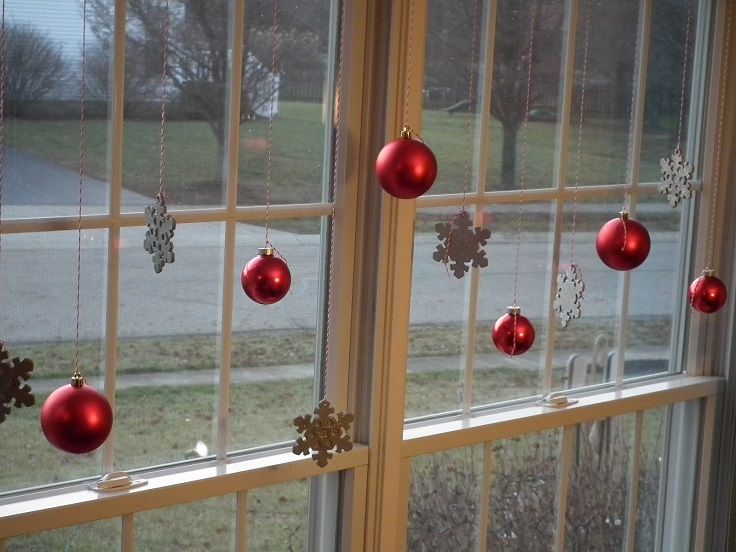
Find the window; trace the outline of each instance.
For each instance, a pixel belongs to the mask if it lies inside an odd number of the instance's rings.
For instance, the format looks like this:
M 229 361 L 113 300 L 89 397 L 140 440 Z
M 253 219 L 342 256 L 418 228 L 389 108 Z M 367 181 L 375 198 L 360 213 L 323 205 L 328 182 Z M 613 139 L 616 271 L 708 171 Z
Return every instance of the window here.
M 711 468 L 721 427 L 716 415 L 730 353 L 712 346 L 716 336 L 724 342 L 733 304 L 709 318 L 690 315 L 684 290 L 702 261 L 714 173 L 714 152 L 718 113 L 727 1 L 693 0 L 685 85 L 684 149 L 697 168 L 695 198 L 672 210 L 658 192 L 659 158 L 671 153 L 676 137 L 689 0 L 498 0 L 359 2 L 281 0 L 276 21 L 273 0 L 170 1 L 172 54 L 167 109 L 165 177 L 171 212 L 176 216 L 176 262 L 155 275 L 141 244 L 146 225 L 142 211 L 158 190 L 163 2 L 138 0 L 89 0 L 88 54 L 89 88 L 82 229 L 81 364 L 90 383 L 105 391 L 115 409 L 115 432 L 101 450 L 78 458 L 53 451 L 38 430 L 38 408 L 15 409 L 0 429 L 9 459 L 0 475 L 0 552 L 53 548 L 72 541 L 77 548 L 259 550 L 633 550 L 718 549 L 712 483 L 726 476 Z M 33 386 L 38 404 L 73 371 L 76 293 L 78 107 L 81 6 L 27 2 L 7 6 L 8 51 L 29 37 L 48 49 L 47 83 L 31 97 L 9 96 L 0 278 L 3 338 L 13 354 L 35 359 Z M 374 155 L 407 122 L 436 153 L 441 172 L 432 190 L 415 201 L 392 200 L 374 181 Z M 291 452 L 293 417 L 310 412 L 323 391 L 338 407 L 356 413 L 353 450 L 335 455 L 325 470 Z M 628 191 L 632 215 L 647 225 L 654 245 L 645 265 L 628 274 L 603 267 L 593 249 L 597 229 L 620 210 Z M 461 208 L 492 233 L 485 248 L 490 265 L 458 277 L 432 257 L 439 243 L 435 224 L 449 222 Z M 295 275 L 289 296 L 273 306 L 257 306 L 240 292 L 239 271 L 263 243 L 266 230 Z M 498 353 L 490 339 L 491 326 L 515 297 L 537 330 L 532 350 L 515 358 Z M 586 287 L 582 318 L 562 328 L 552 308 L 558 273 L 573 262 L 582 267 Z M 126 470 L 148 485 L 103 496 L 87 489 L 87 483 L 112 470 Z M 565 408 L 545 408 L 536 403 L 555 390 L 572 400 Z M 728 280 L 730 252 L 717 242 L 718 271 Z M 530 27 L 533 31 L 528 119 L 525 123 Z M 726 244 L 736 229 L 726 223 L 717 238 Z M 338 60 L 343 60 L 339 116 L 337 120 Z M 275 32 L 281 47 L 274 64 L 270 45 Z M 717 201 L 725 206 L 731 192 L 723 185 Z

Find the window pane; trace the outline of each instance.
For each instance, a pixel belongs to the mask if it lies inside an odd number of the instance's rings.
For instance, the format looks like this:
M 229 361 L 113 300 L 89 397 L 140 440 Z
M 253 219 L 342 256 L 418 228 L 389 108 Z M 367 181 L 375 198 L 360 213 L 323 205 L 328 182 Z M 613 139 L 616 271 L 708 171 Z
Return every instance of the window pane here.
M 290 291 L 280 302 L 263 306 L 249 299 L 241 287 L 240 276 L 244 266 L 264 243 L 264 227 L 250 224 L 238 225 L 236 239 L 236 255 L 232 350 L 232 378 L 230 408 L 230 450 L 237 450 L 296 438 L 293 422 L 294 416 L 311 412 L 314 407 L 314 382 L 320 286 L 321 252 L 323 246 L 319 232 L 320 219 L 289 219 L 270 222 L 269 238 L 288 263 L 292 278 Z
M 81 54 L 83 23 L 81 5 L 74 2 L 49 2 L 41 0 L 8 3 L 6 15 L 7 22 L 6 131 L 7 146 L 3 196 L 3 218 L 76 215 L 78 209 L 80 126 Z M 107 181 L 107 136 L 108 88 L 104 80 L 108 71 L 107 57 L 97 55 L 99 41 L 88 25 L 87 97 L 85 135 L 85 169 L 83 211 L 86 215 L 108 211 L 109 187 Z M 112 25 L 111 11 L 98 14 L 100 25 Z
M 206 9 L 191 2 L 171 4 L 170 19 L 169 75 L 167 88 L 165 170 L 166 193 L 170 196 L 169 206 L 217 206 L 223 203 L 223 176 L 226 123 L 225 105 L 229 67 L 229 0 L 217 0 L 208 4 Z M 159 190 L 159 144 L 161 109 L 164 20 L 164 3 L 129 0 L 127 10 L 125 117 L 123 165 L 123 185 L 125 190 L 122 207 L 124 211 L 142 211 Z M 101 36 L 100 49 L 110 48 L 113 28 L 111 24 L 96 32 Z M 108 3 L 93 4 L 93 14 L 110 8 Z
M 638 26 L 639 0 L 614 0 L 605 3 L 591 2 L 590 36 L 587 72 L 585 86 L 585 106 L 581 152 L 580 185 L 593 185 L 625 182 L 627 177 L 627 160 L 632 102 L 632 96 Z M 569 148 L 569 166 L 567 186 L 574 185 L 577 168 L 574 162 L 577 156 L 579 105 L 582 89 L 582 72 L 584 52 L 585 14 L 586 3 L 581 3 L 581 15 L 578 22 L 576 61 L 576 89 L 571 117 L 571 130 Z
M 407 551 L 412 552 L 421 552 L 427 550 L 475 550 L 478 542 L 478 521 L 480 513 L 481 488 L 483 465 L 483 446 L 477 446 L 453 450 L 414 458 L 412 462 L 409 510 Z
M 535 19 L 529 102 L 529 119 L 526 142 L 527 151 L 525 187 L 530 188 L 547 188 L 553 186 L 559 111 L 561 60 L 564 32 L 564 1 L 554 0 L 538 4 L 536 13 L 532 14 L 532 3 L 513 0 L 502 0 L 498 3 L 496 28 L 503 31 L 495 34 L 493 81 L 491 97 L 491 124 L 487 189 L 499 190 L 520 189 L 524 145 L 523 124 L 525 115 L 529 64 L 528 59 L 531 19 Z
M 579 552 L 601 552 L 620 549 L 624 538 L 630 474 L 630 464 L 633 456 L 634 414 L 578 425 L 576 429 L 567 501 L 567 522 L 565 550 Z
M 276 550 L 293 551 L 307 550 L 309 480 L 301 480 L 252 490 L 248 494 L 247 550 L 257 552 L 271 552 Z
M 68 384 L 74 369 L 75 351 L 77 264 L 77 231 L 3 235 L 0 291 L 3 337 L 11 357 L 30 358 L 36 365 L 29 383 L 35 396 L 35 407 L 14 408 L 2 426 L 4 443 L 8 450 L 23 451 L 22 461 L 8 457 L 8 463 L 0 473 L 0 490 L 8 490 L 98 474 L 101 469 L 100 452 L 73 457 L 54 448 L 47 442 L 40 430 L 39 418 L 41 408 L 47 396 L 57 388 Z M 105 272 L 107 252 L 107 231 L 86 229 L 82 234 L 80 317 L 80 366 L 90 384 L 102 391 L 105 315 Z
M 7 552 L 31 552 L 72 550 L 79 551 L 115 550 L 120 549 L 121 535 L 121 522 L 119 518 L 114 518 L 37 533 L 14 538 L 6 541 L 5 547 Z
M 235 527 L 235 494 L 184 505 L 162 509 L 141 512 L 135 515 L 134 521 L 136 549 L 166 552 L 178 552 L 182 550 L 205 550 L 222 551 L 234 549 Z
M 542 432 L 491 443 L 492 458 L 490 462 L 492 468 L 489 513 L 488 550 L 518 551 L 522 552 L 535 551 L 543 552 L 553 549 L 556 519 L 556 501 L 559 458 L 562 430 Z
M 480 7 L 483 3 L 470 0 L 449 3 L 438 0 L 430 0 L 428 7 L 428 19 L 423 100 L 422 137 L 432 149 L 437 158 L 439 170 L 437 179 L 429 194 L 460 192 L 467 186 L 467 191 L 474 190 L 473 173 L 474 153 L 476 149 L 479 119 L 478 100 L 480 94 L 481 66 L 484 16 Z M 470 94 L 471 70 L 473 85 L 471 106 Z M 474 25 L 476 29 L 474 45 L 473 31 Z
M 660 494 L 664 472 L 663 467 L 663 462 L 668 410 L 667 408 L 647 410 L 644 414 L 638 488 L 638 506 L 636 524 L 635 543 L 634 550 L 642 552 L 648 552 L 655 549 Z
M 319 0 L 306 3 L 295 0 L 284 0 L 281 4 L 278 25 L 276 63 L 275 73 L 272 62 L 273 12 L 272 2 L 249 2 L 246 10 L 242 100 L 240 108 L 240 157 L 238 202 L 242 205 L 261 205 L 266 203 L 267 190 L 268 136 L 273 133 L 272 157 L 271 202 L 276 203 L 308 203 L 322 200 L 325 165 L 326 124 L 329 119 L 327 96 L 331 48 L 329 30 L 330 0 Z M 272 113 L 273 117 L 272 129 L 268 122 Z
M 145 228 L 126 228 L 121 231 L 121 264 L 116 427 L 116 459 L 118 467 L 126 469 L 202 456 L 214 452 L 217 390 L 216 384 L 219 368 L 223 229 L 222 223 L 177 225 L 175 239 L 176 263 L 166 265 L 162 274 L 155 274 L 150 255 L 143 250 L 142 244 Z
M 676 146 L 680 104 L 680 100 L 688 5 L 692 4 L 692 16 L 688 57 L 688 73 L 684 91 L 685 105 L 683 111 L 682 150 L 688 160 L 698 165 L 695 152 L 688 151 L 686 141 L 688 137 L 688 115 L 693 64 L 693 42 L 697 21 L 698 3 L 685 0 L 654 0 L 652 4 L 651 33 L 644 118 L 644 131 L 641 156 L 641 180 L 645 182 L 657 182 L 660 178 L 659 158 L 670 157 Z M 663 196 L 658 196 L 661 202 L 666 202 Z

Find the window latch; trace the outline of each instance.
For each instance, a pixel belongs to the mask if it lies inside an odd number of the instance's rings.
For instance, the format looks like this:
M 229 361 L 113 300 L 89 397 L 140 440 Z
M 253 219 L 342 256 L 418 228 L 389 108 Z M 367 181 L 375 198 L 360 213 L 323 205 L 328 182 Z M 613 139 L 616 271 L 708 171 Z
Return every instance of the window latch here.
M 99 479 L 89 484 L 89 489 L 99 492 L 109 492 L 123 490 L 127 490 L 147 484 L 147 479 L 133 479 L 125 472 L 117 471 L 119 472 L 112 472 L 103 476 Z
M 564 392 L 551 392 L 537 402 L 537 405 L 545 407 L 562 408 L 576 404 L 578 400 L 567 396 Z

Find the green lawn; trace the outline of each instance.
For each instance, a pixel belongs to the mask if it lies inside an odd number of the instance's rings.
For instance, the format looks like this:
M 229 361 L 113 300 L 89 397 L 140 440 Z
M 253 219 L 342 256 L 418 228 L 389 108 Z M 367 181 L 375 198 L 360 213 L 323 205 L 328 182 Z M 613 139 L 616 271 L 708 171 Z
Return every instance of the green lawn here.
M 323 109 L 321 104 L 282 102 L 279 115 L 274 124 L 272 202 L 279 203 L 320 201 L 322 192 L 324 138 Z M 215 136 L 208 123 L 201 121 L 170 121 L 167 126 L 166 167 L 167 190 L 176 203 L 213 205 L 222 203 L 221 154 Z M 623 181 L 626 171 L 627 124 L 623 122 L 591 121 L 586 125 L 581 160 L 580 178 L 583 185 Z M 10 121 L 7 137 L 10 146 L 34 153 L 49 160 L 76 170 L 78 160 L 78 122 L 74 120 L 15 120 Z M 438 111 L 425 111 L 423 136 L 438 158 L 439 176 L 433 192 L 461 192 L 465 159 L 465 118 Z M 152 196 L 158 189 L 159 121 L 128 120 L 124 125 L 123 187 Z M 265 188 L 268 121 L 245 121 L 240 128 L 239 203 L 244 204 L 264 204 L 266 196 Z M 548 187 L 552 185 L 557 124 L 535 121 L 529 125 L 527 187 Z M 90 119 L 86 126 L 86 166 L 89 176 L 104 179 L 107 173 L 107 121 Z M 647 132 L 643 139 L 642 180 L 657 180 L 659 176 L 658 158 L 672 148 L 667 134 Z M 497 189 L 500 179 L 502 137 L 500 124 L 492 118 L 487 189 Z M 521 162 L 521 133 L 517 138 L 517 178 Z M 576 141 L 571 141 L 570 160 L 574 159 Z

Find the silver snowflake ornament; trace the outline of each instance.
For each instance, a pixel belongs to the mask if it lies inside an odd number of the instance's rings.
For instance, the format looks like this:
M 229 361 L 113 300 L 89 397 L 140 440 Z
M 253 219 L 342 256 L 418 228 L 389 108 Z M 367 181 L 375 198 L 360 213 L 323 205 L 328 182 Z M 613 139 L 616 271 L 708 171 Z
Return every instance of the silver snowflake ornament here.
M 35 398 L 31 391 L 31 386 L 22 383 L 29 379 L 34 368 L 34 362 L 26 358 L 21 361 L 18 357 L 11 359 L 5 345 L 0 340 L 0 423 L 4 422 L 6 418 L 11 412 L 11 405 L 19 408 L 23 406 L 29 407 L 35 405 Z
M 312 454 L 312 459 L 321 467 L 325 467 L 333 455 L 333 451 L 338 453 L 351 450 L 353 446 L 349 431 L 354 418 L 352 414 L 345 412 L 336 412 L 328 400 L 322 400 L 314 411 L 314 417 L 310 414 L 294 418 L 294 425 L 301 436 L 297 438 L 292 450 L 295 455 L 307 455 Z
M 557 275 L 557 289 L 553 307 L 557 313 L 563 327 L 565 327 L 574 319 L 580 318 L 585 285 L 582 279 L 582 272 L 577 265 L 571 264 L 570 269 Z
M 143 244 L 146 251 L 151 254 L 155 273 L 161 273 L 166 263 L 173 263 L 175 259 L 172 240 L 176 226 L 176 220 L 168 213 L 164 193 L 159 193 L 156 198 L 155 202 L 145 208 L 145 214 L 147 222 L 147 229 Z
M 470 217 L 466 211 L 460 210 L 450 223 L 439 223 L 435 225 L 435 229 L 438 234 L 437 238 L 441 241 L 433 255 L 433 260 L 446 264 L 451 261 L 450 268 L 457 279 L 462 278 L 469 269 L 469 262 L 474 267 L 484 268 L 489 265 L 484 248 L 491 234 L 488 229 L 477 227 L 473 229 Z
M 694 173 L 694 165 L 684 159 L 678 146 L 670 157 L 660 159 L 661 175 L 660 183 L 658 187 L 658 191 L 667 196 L 670 207 L 676 207 L 682 199 L 686 199 L 692 197 L 692 181 Z

